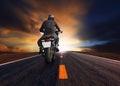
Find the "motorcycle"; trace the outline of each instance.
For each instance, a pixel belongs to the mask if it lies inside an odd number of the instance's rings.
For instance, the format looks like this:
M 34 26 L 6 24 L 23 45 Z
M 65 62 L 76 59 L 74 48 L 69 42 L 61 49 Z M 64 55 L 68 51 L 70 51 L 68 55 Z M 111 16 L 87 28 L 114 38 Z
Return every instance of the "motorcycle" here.
M 53 38 L 51 34 L 46 34 L 43 40 L 42 41 L 42 56 L 45 57 L 45 61 L 46 63 L 50 63 L 55 60 L 55 54 L 57 51 L 57 47 L 54 37 Z M 61 31 L 57 33 L 62 33 L 62 31 Z

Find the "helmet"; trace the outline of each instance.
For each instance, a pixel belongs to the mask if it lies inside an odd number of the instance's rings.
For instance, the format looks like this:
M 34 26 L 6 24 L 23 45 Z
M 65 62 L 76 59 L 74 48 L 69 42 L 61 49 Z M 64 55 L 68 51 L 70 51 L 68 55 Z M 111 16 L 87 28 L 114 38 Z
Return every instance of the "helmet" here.
M 50 14 L 48 16 L 48 20 L 54 19 L 54 15 Z

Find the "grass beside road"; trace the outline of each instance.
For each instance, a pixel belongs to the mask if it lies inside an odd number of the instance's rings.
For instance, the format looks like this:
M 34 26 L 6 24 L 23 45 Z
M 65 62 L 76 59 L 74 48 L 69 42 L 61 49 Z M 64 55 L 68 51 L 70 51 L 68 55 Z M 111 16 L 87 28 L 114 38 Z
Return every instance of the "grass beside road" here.
M 3 63 L 4 63 L 16 60 L 28 57 L 33 56 L 39 54 L 36 52 L 32 52 L 34 53 L 0 53 L 0 64 Z

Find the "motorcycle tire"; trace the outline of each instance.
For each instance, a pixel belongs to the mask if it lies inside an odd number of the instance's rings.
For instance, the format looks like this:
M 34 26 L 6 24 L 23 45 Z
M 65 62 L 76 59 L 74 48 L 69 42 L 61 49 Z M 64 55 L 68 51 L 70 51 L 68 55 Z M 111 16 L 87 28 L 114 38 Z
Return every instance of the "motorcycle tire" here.
M 45 59 L 46 63 L 51 63 L 53 54 L 52 55 L 51 48 L 46 48 L 45 51 Z

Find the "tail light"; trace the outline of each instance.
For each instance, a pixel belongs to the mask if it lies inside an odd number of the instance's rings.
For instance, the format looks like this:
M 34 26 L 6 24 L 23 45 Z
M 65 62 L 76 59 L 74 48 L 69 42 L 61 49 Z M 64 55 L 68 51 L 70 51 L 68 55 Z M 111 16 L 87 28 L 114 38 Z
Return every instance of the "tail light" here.
M 47 40 L 48 39 L 52 37 L 51 35 L 46 35 Z

